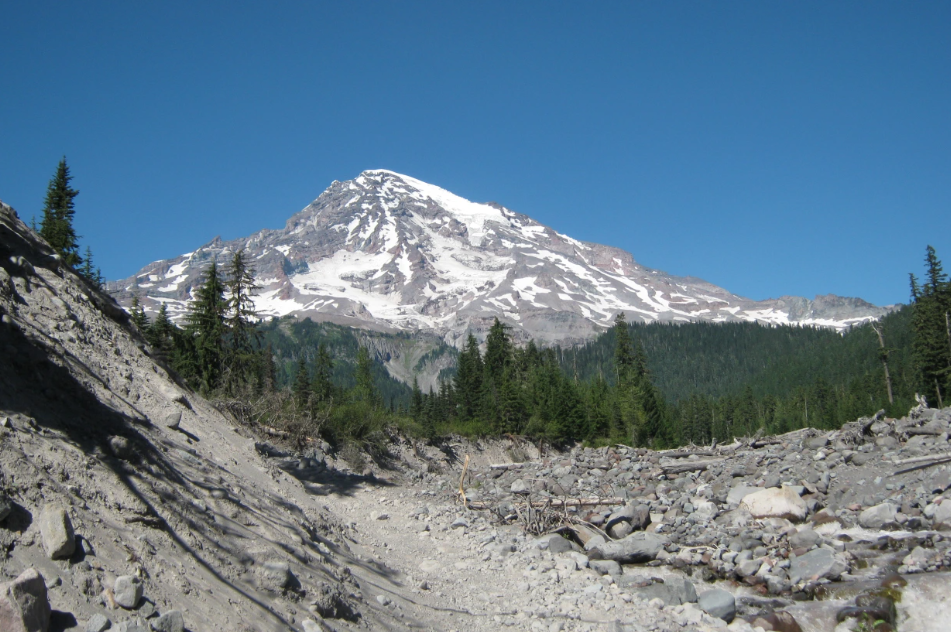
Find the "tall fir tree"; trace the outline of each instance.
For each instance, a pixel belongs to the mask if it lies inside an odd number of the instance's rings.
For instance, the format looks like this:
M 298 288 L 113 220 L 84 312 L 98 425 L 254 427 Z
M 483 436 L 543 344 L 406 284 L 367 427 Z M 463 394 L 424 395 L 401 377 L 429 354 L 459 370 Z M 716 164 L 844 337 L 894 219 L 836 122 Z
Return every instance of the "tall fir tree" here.
M 225 282 L 227 293 L 226 308 L 227 312 L 226 319 L 229 335 L 226 363 L 228 378 L 228 388 L 233 391 L 251 381 L 257 356 L 256 351 L 260 335 L 254 324 L 257 317 L 252 294 L 258 287 L 255 283 L 253 269 L 244 250 L 240 249 L 234 252 L 225 271 Z
M 318 347 L 311 390 L 316 404 L 324 404 L 332 401 L 334 387 L 332 381 L 333 367 L 334 365 L 333 360 L 325 344 L 321 342 Z
M 64 156 L 58 166 L 55 174 L 48 186 L 41 223 L 40 234 L 62 258 L 67 265 L 74 267 L 80 264 L 82 260 L 78 253 L 78 238 L 73 225 L 75 210 L 74 199 L 80 192 L 70 186 L 71 176 Z
M 196 372 L 195 378 L 200 389 L 206 392 L 212 391 L 219 386 L 225 357 L 225 339 L 227 331 L 226 319 L 227 307 L 224 295 L 225 288 L 216 263 L 213 261 L 205 273 L 204 281 L 196 291 L 196 300 L 190 304 L 190 310 L 187 316 L 187 331 L 190 335 L 194 345 Z
M 913 354 L 918 377 L 918 388 L 920 393 L 924 394 L 932 405 L 938 405 L 950 401 L 948 395 L 951 390 L 951 285 L 934 248 L 929 245 L 926 250 L 925 262 L 927 269 L 926 277 L 920 285 L 912 274 L 912 293 L 914 302 L 912 323 L 913 333 Z

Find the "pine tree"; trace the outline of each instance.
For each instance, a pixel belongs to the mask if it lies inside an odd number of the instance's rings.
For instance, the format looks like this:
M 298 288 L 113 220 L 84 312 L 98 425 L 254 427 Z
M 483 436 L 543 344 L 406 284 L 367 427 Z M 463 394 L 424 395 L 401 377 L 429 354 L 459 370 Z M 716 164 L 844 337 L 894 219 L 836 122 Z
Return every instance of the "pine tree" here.
M 134 295 L 131 302 L 130 317 L 132 322 L 141 333 L 145 334 L 149 328 L 149 320 L 140 303 L 138 295 Z
M 321 342 L 318 347 L 317 355 L 311 389 L 314 397 L 315 403 L 322 404 L 330 401 L 333 396 L 333 389 L 332 376 L 334 364 L 325 344 Z
M 456 390 L 459 403 L 459 414 L 461 419 L 465 421 L 473 419 L 477 415 L 482 384 L 483 370 L 482 361 L 476 339 L 470 331 L 465 346 L 458 359 L 455 380 Z
M 226 321 L 229 332 L 230 344 L 227 351 L 228 387 L 233 391 L 251 380 L 256 357 L 255 349 L 259 342 L 260 334 L 254 325 L 256 314 L 252 292 L 259 288 L 254 282 L 254 271 L 243 248 L 234 252 L 225 272 L 227 293 L 228 297 L 226 303 L 227 314 Z
M 173 339 L 178 328 L 171 321 L 168 315 L 166 303 L 162 303 L 154 320 L 146 326 L 145 332 L 146 338 L 156 355 L 163 358 L 167 357 L 173 347 Z M 139 307 L 140 317 L 148 324 L 148 318 Z M 133 309 L 135 309 L 135 304 L 138 297 L 133 297 Z M 133 320 L 137 319 L 134 314 Z
M 296 373 L 292 391 L 299 410 L 306 410 L 309 408 L 311 392 L 310 391 L 310 381 L 304 356 L 301 354 L 298 359 Z
M 187 329 L 194 343 L 198 387 L 207 392 L 215 389 L 219 386 L 225 353 L 226 317 L 227 306 L 224 298 L 224 287 L 216 263 L 212 262 L 205 274 L 205 280 L 196 292 L 196 300 L 191 303 L 187 321 Z
M 377 397 L 372 371 L 372 364 L 367 346 L 361 345 L 358 350 L 357 357 L 357 364 L 355 373 L 356 383 L 354 390 L 354 399 L 366 402 L 375 406 L 378 404 Z
M 918 390 L 933 404 L 943 404 L 951 390 L 951 286 L 933 247 L 929 245 L 926 250 L 927 277 L 920 286 L 912 274 L 912 291 L 914 302 L 912 325 L 914 334 L 913 351 L 918 377 Z
M 45 201 L 41 223 L 40 234 L 62 258 L 64 262 L 71 267 L 77 266 L 82 260 L 78 253 L 78 237 L 73 226 L 75 211 L 74 199 L 80 192 L 70 187 L 71 178 L 65 157 L 59 163 L 56 173 L 49 183 Z
M 512 345 L 510 336 L 508 332 L 509 327 L 501 323 L 496 317 L 486 339 L 486 351 L 484 361 L 486 372 L 490 379 L 497 382 L 501 378 L 505 368 L 512 359 Z
M 419 386 L 417 377 L 414 375 L 413 381 L 410 414 L 413 419 L 418 422 L 422 421 L 422 416 L 424 408 L 424 396 Z

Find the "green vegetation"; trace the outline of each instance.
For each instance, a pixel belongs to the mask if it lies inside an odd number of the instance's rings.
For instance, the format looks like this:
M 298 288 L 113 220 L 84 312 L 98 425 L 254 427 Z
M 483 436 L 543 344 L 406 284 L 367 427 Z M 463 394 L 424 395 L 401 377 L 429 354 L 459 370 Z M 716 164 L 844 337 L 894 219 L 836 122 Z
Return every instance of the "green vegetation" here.
M 471 333 L 457 355 L 455 371 L 440 370 L 438 387 L 424 392 L 415 376 L 410 387 L 389 376 L 381 360 L 390 360 L 388 349 L 415 344 L 410 334 L 378 334 L 333 324 L 283 318 L 254 323 L 253 274 L 242 252 L 236 253 L 223 273 L 211 261 L 182 330 L 170 322 L 164 307 L 150 323 L 135 298 L 131 321 L 144 332 L 156 354 L 165 358 L 192 386 L 214 398 L 244 419 L 286 431 L 303 446 L 309 437 L 321 436 L 339 446 L 381 448 L 387 426 L 429 438 L 450 434 L 487 435 L 517 434 L 557 444 L 584 441 L 595 445 L 613 442 L 658 447 L 729 440 L 762 432 L 779 433 L 807 426 L 830 429 L 883 408 L 891 415 L 902 415 L 914 402 L 915 392 L 941 402 L 951 384 L 951 289 L 932 248 L 927 249 L 928 280 L 922 286 L 912 277 L 913 304 L 843 333 L 808 327 L 772 327 L 752 323 L 628 324 L 620 314 L 611 330 L 585 345 L 570 349 L 514 345 L 507 327 L 496 319 L 482 347 Z M 457 352 L 440 345 L 421 348 L 401 365 L 415 370 Z
M 79 247 L 78 238 L 73 225 L 75 210 L 74 198 L 80 193 L 69 185 L 72 179 L 65 157 L 59 163 L 56 171 L 48 186 L 39 233 L 60 256 L 65 264 L 72 268 L 82 265 L 77 271 L 91 284 L 97 289 L 101 288 L 103 280 L 100 270 L 93 267 L 91 249 L 87 246 L 84 257 L 80 257 L 78 253 Z

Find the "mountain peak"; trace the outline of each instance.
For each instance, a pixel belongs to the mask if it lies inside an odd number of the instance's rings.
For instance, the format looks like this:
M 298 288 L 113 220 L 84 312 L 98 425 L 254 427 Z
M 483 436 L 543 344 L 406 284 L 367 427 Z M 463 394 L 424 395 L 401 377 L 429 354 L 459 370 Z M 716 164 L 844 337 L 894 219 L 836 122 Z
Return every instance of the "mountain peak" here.
M 349 181 L 335 182 L 307 207 L 289 219 L 284 230 L 267 230 L 230 242 L 215 241 L 192 253 L 152 264 L 119 284 L 118 297 L 127 304 L 136 292 L 148 311 L 165 302 L 174 318 L 182 316 L 201 272 L 209 259 L 243 247 L 255 263 L 260 292 L 256 297 L 257 310 L 264 316 L 294 315 L 355 325 L 433 331 L 453 343 L 462 339 L 468 330 L 484 331 L 496 317 L 512 326 L 516 333 L 546 342 L 581 341 L 610 326 L 617 313 L 624 312 L 633 322 L 752 321 L 774 324 L 796 323 L 841 328 L 885 314 L 886 310 L 856 300 L 819 297 L 814 301 L 796 297 L 754 302 L 696 278 L 676 277 L 640 266 L 629 253 L 613 247 L 580 242 L 495 203 L 475 203 L 439 187 L 393 171 L 374 168 Z

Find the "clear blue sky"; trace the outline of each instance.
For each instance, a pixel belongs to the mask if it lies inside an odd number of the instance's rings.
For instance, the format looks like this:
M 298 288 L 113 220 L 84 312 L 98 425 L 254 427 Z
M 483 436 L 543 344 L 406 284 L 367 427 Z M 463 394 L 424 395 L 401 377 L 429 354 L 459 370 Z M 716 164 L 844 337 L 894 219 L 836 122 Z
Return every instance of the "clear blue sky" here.
M 925 246 L 931 242 L 951 269 L 951 2 L 936 2 L 300 2 L 55 2 L 3 2 L 0 53 L 0 197 L 28 219 L 38 212 L 57 161 L 66 154 L 78 189 L 76 226 L 108 279 L 125 277 L 149 262 L 187 252 L 219 235 L 232 239 L 266 227 L 278 228 L 330 184 L 371 168 L 388 168 L 441 186 L 475 201 L 494 200 L 576 238 L 625 248 L 646 266 L 703 278 L 749 298 L 836 293 L 884 304 L 908 300 L 907 272 L 921 272 Z

